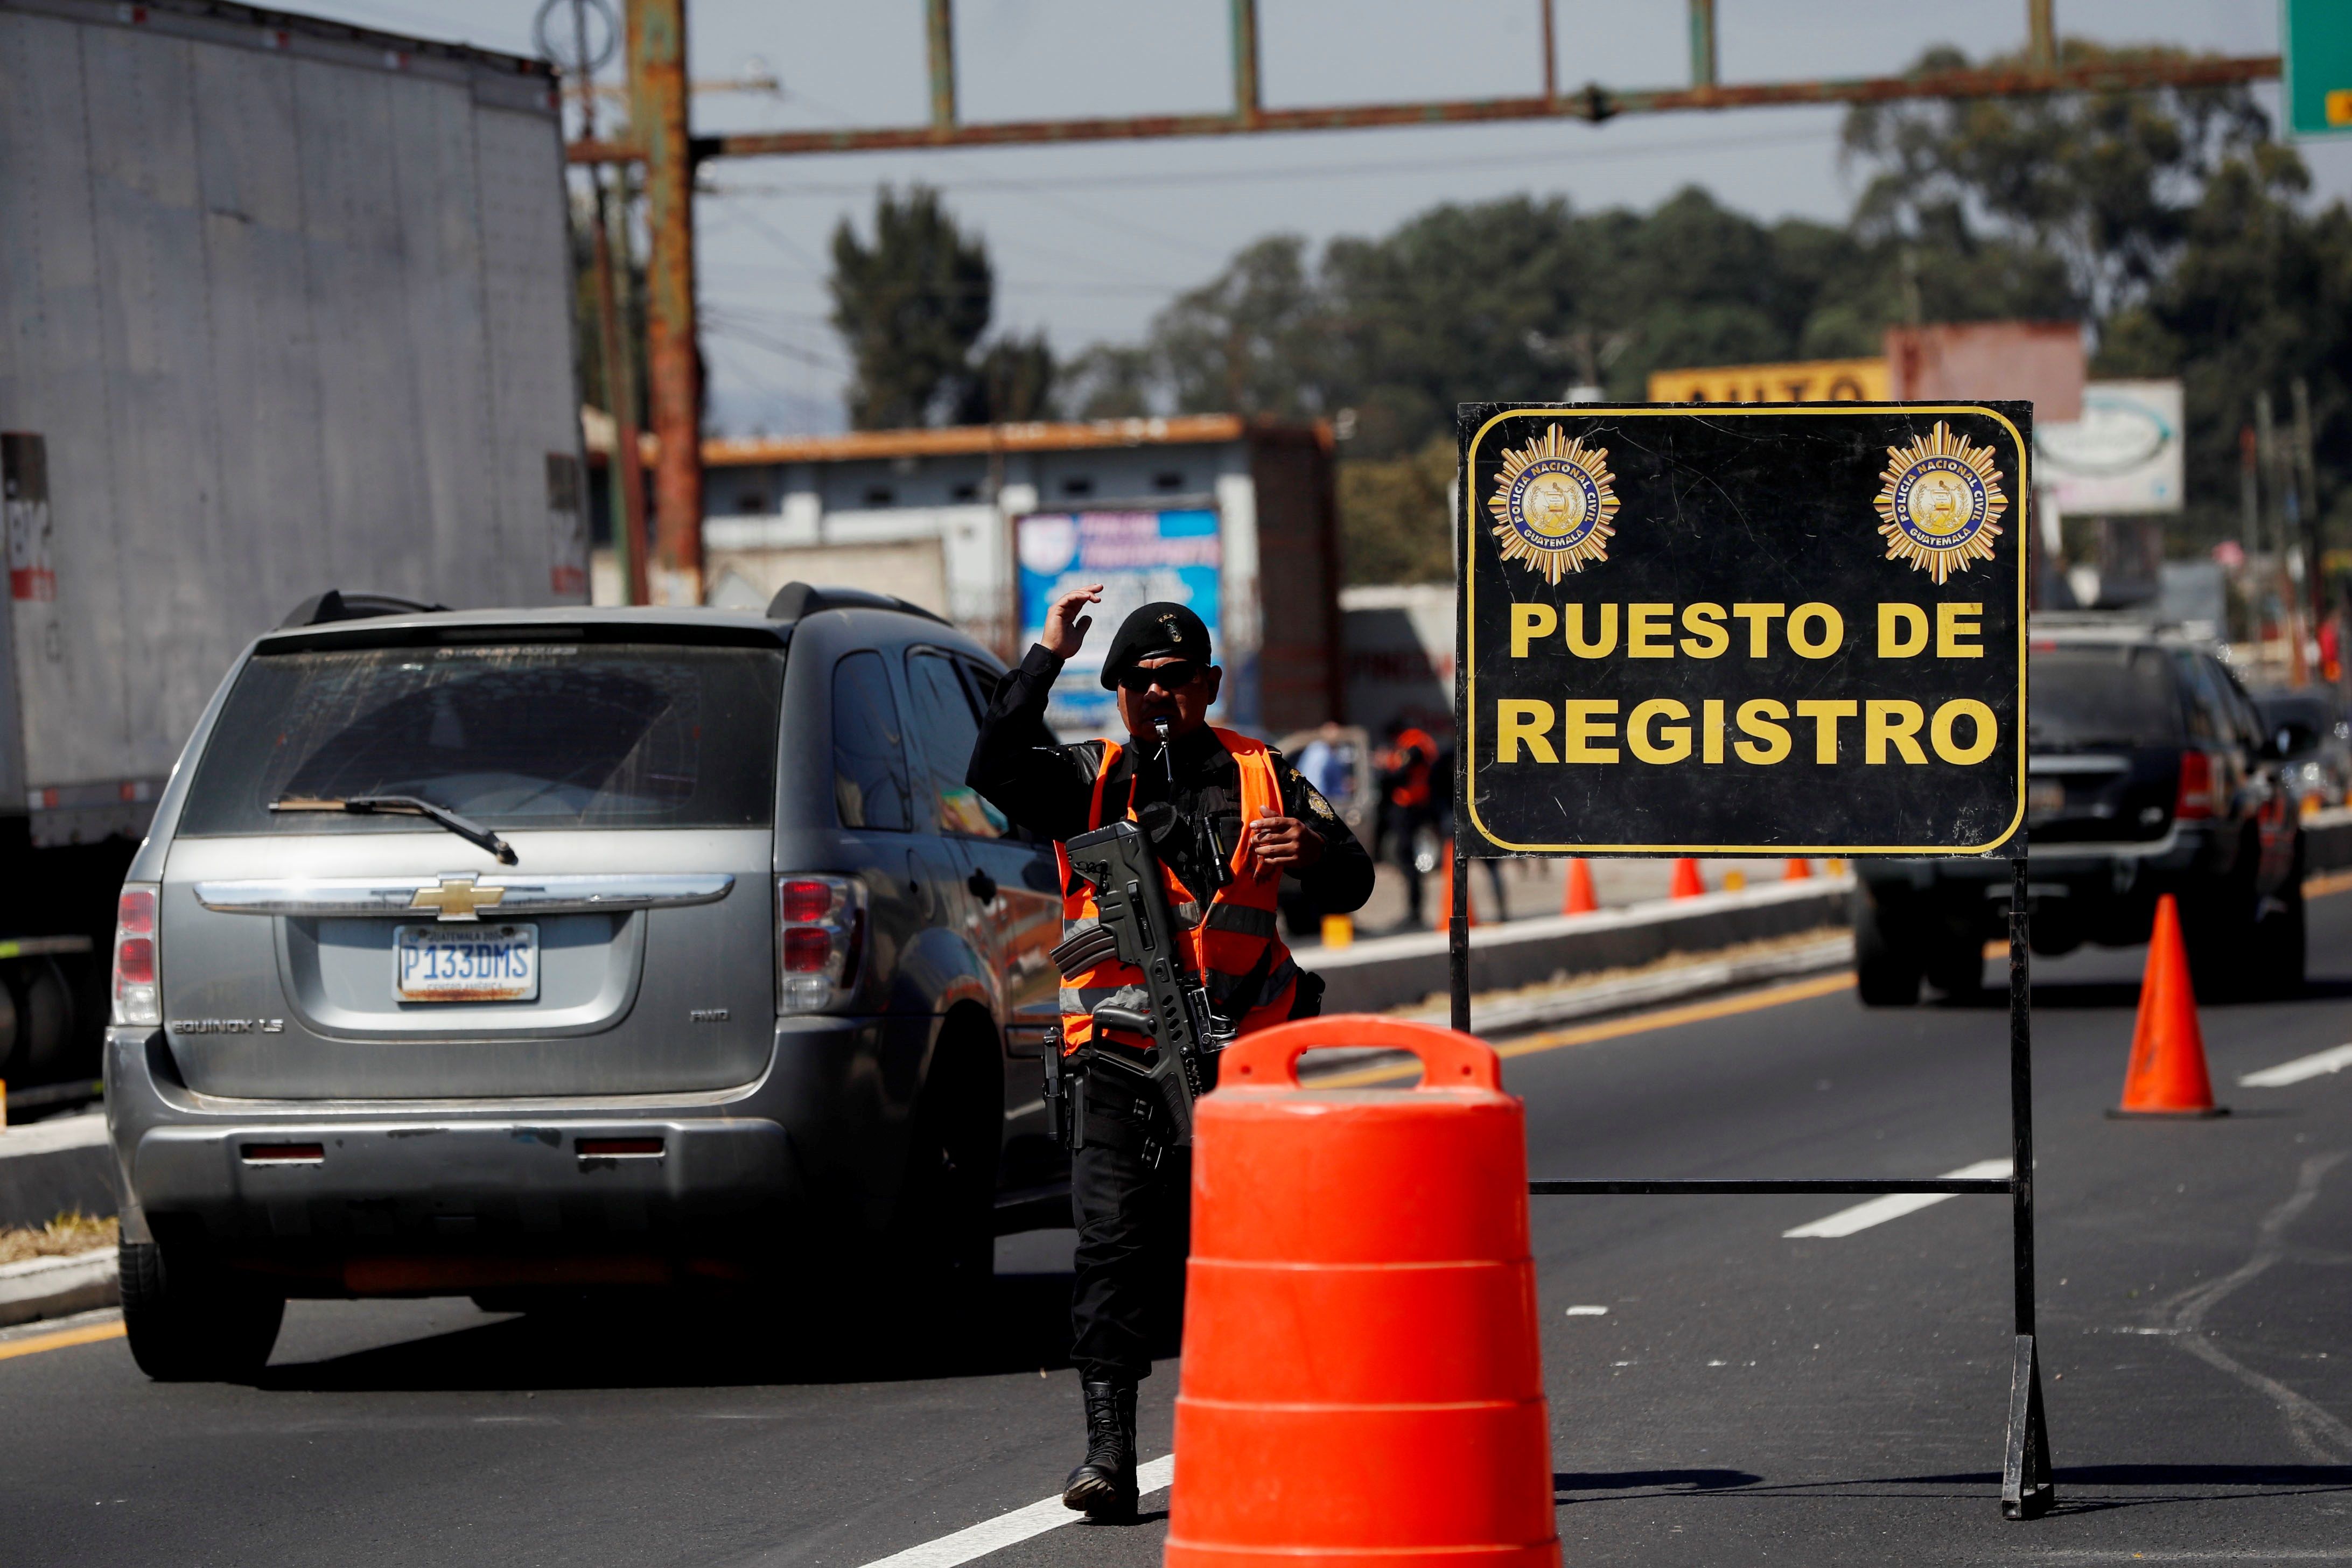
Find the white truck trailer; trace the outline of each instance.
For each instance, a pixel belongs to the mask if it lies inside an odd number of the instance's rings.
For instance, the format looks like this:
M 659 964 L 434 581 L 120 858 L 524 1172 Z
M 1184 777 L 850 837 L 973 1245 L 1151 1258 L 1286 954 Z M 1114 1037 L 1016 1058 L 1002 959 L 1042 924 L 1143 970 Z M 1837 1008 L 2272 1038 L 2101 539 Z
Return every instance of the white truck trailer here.
M 5 486 L 8 593 L 0 599 L 0 1077 L 18 1087 L 92 1073 L 117 883 L 180 749 L 233 655 L 299 604 L 334 588 L 463 606 L 585 601 L 588 584 L 558 84 L 542 63 L 207 0 L 0 0 L 0 484 Z

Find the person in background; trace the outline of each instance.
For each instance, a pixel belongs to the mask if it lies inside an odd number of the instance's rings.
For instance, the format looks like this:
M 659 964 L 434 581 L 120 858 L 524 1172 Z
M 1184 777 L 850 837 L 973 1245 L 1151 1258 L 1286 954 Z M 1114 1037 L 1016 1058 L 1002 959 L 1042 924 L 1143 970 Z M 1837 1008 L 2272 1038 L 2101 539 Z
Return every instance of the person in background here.
M 1326 721 L 1300 752 L 1296 763 L 1301 774 L 1328 800 L 1350 796 L 1355 751 L 1346 741 L 1345 731 L 1335 722 Z
M 1389 721 L 1382 732 L 1387 744 L 1376 759 L 1381 777 L 1381 800 L 1380 830 L 1405 882 L 1405 914 L 1399 929 L 1422 929 L 1422 873 L 1416 858 L 1418 835 L 1423 827 L 1433 827 L 1436 822 L 1434 771 L 1438 759 L 1438 746 L 1427 732 L 1399 716 Z

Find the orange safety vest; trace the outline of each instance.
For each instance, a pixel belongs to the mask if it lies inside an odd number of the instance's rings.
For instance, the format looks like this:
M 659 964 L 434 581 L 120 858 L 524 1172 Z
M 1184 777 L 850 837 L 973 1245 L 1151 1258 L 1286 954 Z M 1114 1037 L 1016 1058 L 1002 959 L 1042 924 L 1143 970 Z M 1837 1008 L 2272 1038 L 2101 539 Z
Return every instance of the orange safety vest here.
M 1288 1020 L 1299 971 L 1278 932 L 1277 906 L 1281 872 L 1254 861 L 1246 831 L 1231 861 L 1232 879 L 1204 906 L 1163 861 L 1160 873 L 1182 952 L 1221 1016 L 1238 1018 L 1243 1034 Z M 1140 970 L 1112 958 L 1063 982 L 1059 995 L 1065 1054 L 1093 1038 L 1092 1009 L 1126 987 L 1141 988 L 1144 977 Z M 1237 732 L 1213 727 L 1213 733 L 1236 761 L 1241 784 L 1241 813 L 1245 825 L 1266 812 L 1285 814 L 1269 747 Z M 1100 921 L 1092 885 L 1074 878 L 1057 844 L 1065 893 L 1063 916 L 1065 941 Z M 1089 811 L 1088 830 L 1104 826 L 1104 790 L 1121 752 L 1118 743 L 1106 741 Z

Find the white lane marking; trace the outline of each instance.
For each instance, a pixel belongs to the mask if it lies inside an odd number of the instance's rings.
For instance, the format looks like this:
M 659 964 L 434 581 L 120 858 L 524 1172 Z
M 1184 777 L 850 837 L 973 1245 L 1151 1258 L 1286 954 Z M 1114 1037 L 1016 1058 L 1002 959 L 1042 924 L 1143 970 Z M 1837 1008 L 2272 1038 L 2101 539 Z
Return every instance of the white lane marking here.
M 1875 1198 L 1783 1233 L 1783 1238 L 1841 1238 L 1948 1201 L 1954 1194 L 1894 1194 Z M 2013 1166 L 2009 1158 L 1979 1162 L 1946 1173 L 1942 1179 L 1977 1179 L 2008 1177 Z
M 951 1568 L 1082 1519 L 1084 1515 L 1066 1508 L 1057 1495 L 865 1565 L 868 1568 Z M 1139 1494 L 1149 1494 L 1169 1487 L 1172 1481 L 1174 1460 L 1172 1455 L 1141 1465 L 1137 1475 Z
M 1609 1310 L 1606 1305 L 1570 1305 L 1566 1310 L 1566 1316 L 1572 1317 L 1593 1316 L 1605 1316 Z
M 1045 1108 L 1045 1102 L 1042 1098 L 1004 1113 L 1004 1120 L 1009 1121 L 1021 1118 L 1042 1111 Z
M 2237 1080 L 2242 1088 L 2283 1088 L 2316 1077 L 2335 1073 L 2352 1066 L 2352 1044 L 2347 1044 L 2242 1076 Z

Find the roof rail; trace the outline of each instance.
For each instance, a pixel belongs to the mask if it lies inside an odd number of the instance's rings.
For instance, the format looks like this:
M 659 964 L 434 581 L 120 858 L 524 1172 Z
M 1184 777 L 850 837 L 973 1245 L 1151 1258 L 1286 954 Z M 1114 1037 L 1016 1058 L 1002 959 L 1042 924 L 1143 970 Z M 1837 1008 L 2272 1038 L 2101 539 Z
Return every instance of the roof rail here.
M 350 593 L 331 589 L 300 602 L 279 624 L 278 630 L 379 616 L 446 611 L 450 607 L 437 603 L 423 603 L 388 595 L 357 592 Z
M 835 586 L 817 586 L 796 581 L 786 584 L 772 599 L 765 615 L 771 621 L 794 621 L 826 610 L 857 608 L 888 609 L 918 616 L 942 625 L 951 624 L 940 615 L 898 597 L 856 588 Z

